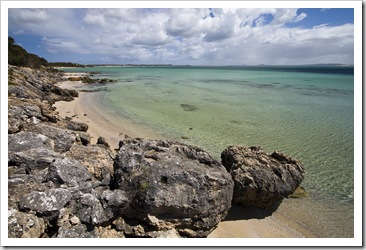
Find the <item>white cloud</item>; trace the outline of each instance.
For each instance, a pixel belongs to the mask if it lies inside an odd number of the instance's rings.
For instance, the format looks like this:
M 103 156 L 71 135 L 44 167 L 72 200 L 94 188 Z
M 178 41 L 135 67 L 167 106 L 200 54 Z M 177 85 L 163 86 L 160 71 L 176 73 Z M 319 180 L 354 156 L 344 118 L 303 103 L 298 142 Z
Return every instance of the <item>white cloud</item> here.
M 147 63 L 171 62 L 181 64 L 277 64 L 307 63 L 325 61 L 353 62 L 353 24 L 348 24 L 339 26 L 319 25 L 312 28 L 300 28 L 301 21 L 309 17 L 303 12 L 298 14 L 298 9 L 262 9 L 256 8 L 236 9 L 131 9 L 9 9 L 9 31 L 18 35 L 37 35 L 43 37 L 42 44 L 50 53 L 60 53 L 89 54 L 91 59 L 94 54 L 94 63 L 107 62 L 122 63 L 126 62 Z M 287 28 L 288 23 L 299 23 L 299 27 Z
M 93 25 L 97 25 L 103 27 L 107 24 L 105 20 L 104 16 L 100 15 L 87 14 L 83 19 L 83 20 L 86 24 Z
M 23 33 L 26 32 L 22 29 L 20 29 L 12 33 L 15 35 L 25 34 Z

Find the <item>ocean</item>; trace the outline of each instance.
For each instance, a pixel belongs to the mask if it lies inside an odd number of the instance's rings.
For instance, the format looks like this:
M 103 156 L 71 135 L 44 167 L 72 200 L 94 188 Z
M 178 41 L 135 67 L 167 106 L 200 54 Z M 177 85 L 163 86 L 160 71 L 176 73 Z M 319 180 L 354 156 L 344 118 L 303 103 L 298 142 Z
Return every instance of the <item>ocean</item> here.
M 309 196 L 303 204 L 320 204 L 321 209 L 317 208 L 309 224 L 324 223 L 329 225 L 328 233 L 320 236 L 329 237 L 353 237 L 354 179 L 354 77 L 353 66 L 223 66 L 219 67 L 189 66 L 126 66 L 74 68 L 63 68 L 67 72 L 99 72 L 92 77 L 114 79 L 118 82 L 103 86 L 105 91 L 101 91 L 97 100 L 108 116 L 113 117 L 119 116 L 130 119 L 139 125 L 153 130 L 163 138 L 175 140 L 201 147 L 219 161 L 221 152 L 229 145 L 260 146 L 270 154 L 275 150 L 286 154 L 301 161 L 306 169 L 306 176 L 302 184 Z M 310 206 L 306 214 L 313 214 Z M 90 86 L 89 88 L 102 88 L 99 86 Z M 332 227 L 342 227 L 337 230 Z

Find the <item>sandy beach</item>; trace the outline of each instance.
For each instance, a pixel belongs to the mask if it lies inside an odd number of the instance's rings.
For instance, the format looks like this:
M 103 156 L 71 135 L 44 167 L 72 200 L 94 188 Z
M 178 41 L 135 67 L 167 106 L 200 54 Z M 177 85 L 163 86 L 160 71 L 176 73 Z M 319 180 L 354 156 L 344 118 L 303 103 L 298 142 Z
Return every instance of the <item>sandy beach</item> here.
M 85 85 L 79 81 L 65 81 L 58 84 L 59 87 L 66 89 L 74 89 L 79 91 L 79 97 L 70 102 L 61 101 L 54 104 L 61 117 L 71 117 L 74 121 L 86 123 L 89 127 L 87 132 L 91 135 L 91 143 L 95 144 L 99 136 L 104 137 L 111 147 L 113 149 L 117 149 L 119 141 L 125 138 L 126 134 L 131 137 L 156 138 L 160 137 L 147 129 L 137 125 L 130 121 L 130 120 L 119 117 L 115 117 L 115 119 L 107 118 L 104 111 L 97 106 L 94 101 L 100 93 L 96 92 L 81 92 L 80 89 Z
M 322 225 L 318 225 L 314 232 L 310 230 L 306 227 L 307 223 L 313 224 L 317 221 L 306 222 L 308 216 L 302 212 L 295 212 L 303 210 L 300 208 L 306 205 L 306 199 L 285 199 L 277 210 L 271 215 L 264 211 L 236 206 L 232 207 L 226 219 L 220 223 L 211 233 L 207 238 L 302 238 L 323 237 L 315 232 L 322 232 Z M 92 136 L 91 143 L 95 144 L 98 137 L 103 136 L 111 146 L 111 149 L 117 149 L 119 141 L 127 135 L 131 137 L 138 137 L 162 139 L 162 135 L 155 134 L 151 131 L 134 123 L 127 119 L 118 118 L 114 119 L 106 116 L 104 111 L 97 106 L 94 101 L 101 94 L 98 92 L 80 92 L 80 88 L 84 85 L 80 82 L 65 81 L 58 84 L 62 88 L 79 90 L 79 97 L 70 102 L 59 101 L 54 105 L 59 113 L 60 117 L 72 117 L 73 120 L 88 124 L 89 128 L 87 132 Z M 296 217 L 296 221 L 291 219 Z

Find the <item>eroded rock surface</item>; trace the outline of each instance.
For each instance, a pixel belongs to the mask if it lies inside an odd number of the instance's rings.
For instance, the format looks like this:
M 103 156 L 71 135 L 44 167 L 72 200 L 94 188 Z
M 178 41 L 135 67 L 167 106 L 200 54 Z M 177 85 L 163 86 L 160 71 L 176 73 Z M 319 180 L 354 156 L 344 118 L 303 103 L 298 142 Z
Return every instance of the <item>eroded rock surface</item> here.
M 266 153 L 261 147 L 230 146 L 222 152 L 221 156 L 223 165 L 232 175 L 235 185 L 233 198 L 233 202 L 242 204 L 248 206 L 252 206 L 270 209 L 275 209 L 285 197 L 293 193 L 303 180 L 305 175 L 304 167 L 302 163 L 276 151 L 271 154 Z
M 120 149 L 115 160 L 114 169 L 114 176 L 116 188 L 125 191 L 130 196 L 130 204 L 125 213 L 129 218 L 133 218 L 146 222 L 148 229 L 156 231 L 164 231 L 176 229 L 181 236 L 198 237 L 205 237 L 225 216 L 231 205 L 233 189 L 233 181 L 222 165 L 215 160 L 206 152 L 198 148 L 176 142 L 138 139 L 120 141 Z

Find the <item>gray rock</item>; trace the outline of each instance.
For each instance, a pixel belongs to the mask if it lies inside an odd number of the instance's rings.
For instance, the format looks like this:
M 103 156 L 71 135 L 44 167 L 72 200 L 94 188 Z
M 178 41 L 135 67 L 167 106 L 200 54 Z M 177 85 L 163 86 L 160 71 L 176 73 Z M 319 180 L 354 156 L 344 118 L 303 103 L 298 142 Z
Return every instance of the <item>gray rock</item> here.
M 94 238 L 95 236 L 93 233 L 88 231 L 86 225 L 82 224 L 81 224 L 74 225 L 76 226 L 66 228 L 64 227 L 60 227 L 58 230 L 57 238 Z
M 163 230 L 177 229 L 179 232 L 185 229 L 191 229 L 194 233 L 189 237 L 205 237 L 225 216 L 231 205 L 233 190 L 233 182 L 229 174 L 222 165 L 213 159 L 209 154 L 198 148 L 176 142 L 138 139 L 120 141 L 120 148 L 114 163 L 115 171 L 114 181 L 117 189 L 123 190 L 129 195 L 131 203 L 129 209 L 123 214 L 145 221 L 149 226 Z M 156 218 L 155 222 L 148 220 L 148 215 Z
M 121 214 L 128 206 L 129 200 L 126 193 L 124 191 L 116 189 L 117 190 L 106 190 L 102 193 L 101 198 L 102 203 L 105 210 L 105 213 L 109 215 L 107 216 L 111 218 L 116 218 L 121 215 Z
M 67 152 L 76 141 L 76 136 L 75 132 L 70 131 L 70 130 L 59 128 L 52 126 L 43 124 L 39 124 L 37 125 L 32 127 L 31 130 L 33 132 L 45 135 L 50 138 L 54 141 L 54 150 L 57 152 Z
M 111 180 L 111 176 L 113 175 L 113 159 L 114 157 L 111 151 L 101 146 L 94 146 L 90 145 L 86 146 L 78 145 L 73 145 L 70 149 L 66 154 L 69 157 L 75 159 L 79 161 L 87 168 L 88 172 L 92 175 L 94 180 L 102 181 L 102 185 L 109 185 Z
M 66 158 L 58 158 L 52 163 L 50 167 L 47 175 L 47 179 L 60 184 L 64 184 L 68 186 L 79 186 L 92 178 L 91 174 L 88 171 L 79 161 L 65 157 Z
M 59 188 L 60 189 L 52 189 L 45 192 L 38 192 L 34 191 L 20 199 L 19 204 L 20 209 L 25 210 L 31 210 L 36 212 L 40 214 L 47 214 L 57 212 L 61 209 L 71 200 L 72 194 L 67 189 L 63 189 Z
M 44 233 L 46 226 L 44 220 L 40 218 L 33 214 L 30 214 L 13 210 L 8 210 L 8 238 L 38 238 Z
M 276 209 L 283 199 L 294 192 L 296 188 L 300 185 L 305 175 L 304 167 L 302 163 L 276 151 L 270 155 L 262 150 L 262 148 L 258 147 L 230 146 L 222 152 L 221 156 L 223 164 L 231 174 L 235 183 L 233 201 L 235 203 L 239 203 L 248 206 L 252 206 L 264 208 L 271 210 Z
M 106 214 L 101 203 L 100 202 L 94 195 L 90 194 L 83 194 L 78 197 L 76 204 L 75 202 L 75 204 L 74 209 L 75 213 L 82 222 L 87 223 L 93 225 L 99 225 L 103 223 L 108 221 L 110 219 Z
M 8 149 L 9 151 L 18 152 L 25 151 L 34 148 L 41 148 L 41 147 L 53 149 L 54 145 L 54 144 L 53 140 L 46 136 L 42 134 L 30 132 L 21 131 L 21 132 L 14 134 L 9 134 L 8 137 Z
M 86 132 L 88 129 L 88 125 L 84 123 L 73 121 L 68 121 L 67 126 L 68 129 L 75 131 L 79 131 Z
M 82 145 L 86 146 L 90 144 L 91 137 L 88 133 L 84 132 L 80 132 L 80 130 L 77 134 L 78 138 L 76 139 L 80 141 Z
M 122 209 L 126 207 L 128 203 L 128 198 L 126 194 L 126 192 L 116 189 L 118 190 L 106 190 L 102 193 L 101 198 L 108 206 Z
M 60 154 L 50 149 L 42 147 L 38 147 L 40 148 L 31 148 L 31 149 L 19 152 L 9 152 L 9 161 L 17 166 L 19 166 L 22 164 L 29 170 L 39 169 L 43 169 L 48 168 L 51 164 L 56 158 L 60 158 L 61 156 Z

